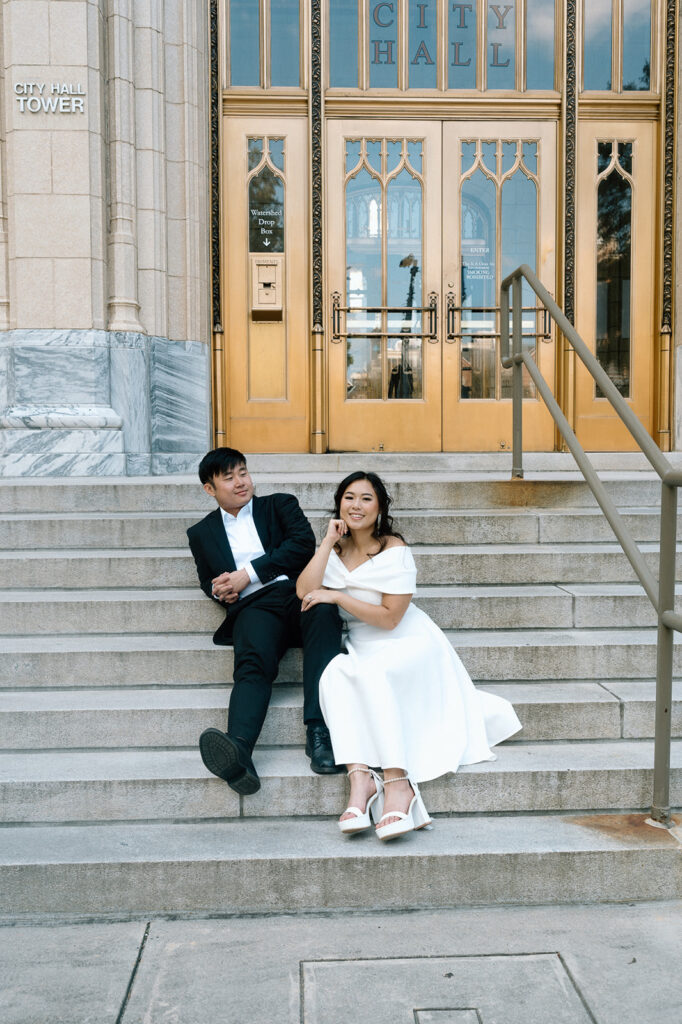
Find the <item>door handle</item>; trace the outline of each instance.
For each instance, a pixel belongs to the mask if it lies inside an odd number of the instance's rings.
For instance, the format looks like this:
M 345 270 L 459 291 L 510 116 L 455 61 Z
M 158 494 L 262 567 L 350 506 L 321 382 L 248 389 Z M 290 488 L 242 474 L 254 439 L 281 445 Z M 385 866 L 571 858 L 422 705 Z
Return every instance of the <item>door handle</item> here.
M 449 291 L 446 296 L 446 342 L 451 344 L 456 341 L 455 332 L 456 325 L 455 320 L 456 309 L 454 292 Z
M 438 296 L 436 292 L 431 292 L 429 295 L 429 304 L 428 308 L 429 316 L 429 333 L 426 339 L 431 343 L 438 343 Z

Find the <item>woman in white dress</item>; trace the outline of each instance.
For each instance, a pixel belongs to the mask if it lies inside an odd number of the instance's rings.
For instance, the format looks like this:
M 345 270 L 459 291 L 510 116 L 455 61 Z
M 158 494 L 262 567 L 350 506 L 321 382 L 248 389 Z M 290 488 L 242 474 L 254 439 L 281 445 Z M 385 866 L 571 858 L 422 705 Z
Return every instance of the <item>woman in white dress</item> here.
M 338 821 L 342 833 L 353 834 L 371 827 L 370 813 L 377 823 L 376 832 L 380 839 L 389 839 L 431 823 L 417 784 L 457 770 L 459 765 L 494 759 L 490 748 L 522 728 L 511 704 L 502 698 L 475 689 L 466 670 L 447 638 L 425 613 L 410 602 L 416 588 L 416 567 L 410 550 L 392 526 L 389 497 L 382 481 L 374 473 L 356 472 L 346 477 L 335 491 L 335 515 L 315 556 L 299 576 L 297 590 L 304 612 L 318 603 L 335 603 L 348 626 L 347 652 L 332 659 L 320 679 L 320 703 L 330 734 L 337 764 L 346 764 L 350 780 L 350 805 Z M 369 766 L 383 767 L 383 781 Z

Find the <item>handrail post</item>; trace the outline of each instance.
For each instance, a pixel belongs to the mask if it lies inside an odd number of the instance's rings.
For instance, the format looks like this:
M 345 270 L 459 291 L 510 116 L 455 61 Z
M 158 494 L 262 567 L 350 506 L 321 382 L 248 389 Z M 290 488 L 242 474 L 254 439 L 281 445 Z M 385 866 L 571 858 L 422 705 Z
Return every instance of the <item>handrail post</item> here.
M 522 434 L 523 400 L 522 327 L 522 279 L 520 275 L 514 278 L 512 285 L 512 350 L 513 366 L 512 375 L 513 431 L 513 451 L 512 478 L 523 478 L 523 447 Z
M 660 545 L 659 558 L 659 596 L 656 695 L 656 710 L 653 801 L 650 818 L 660 824 L 670 828 L 673 824 L 670 814 L 669 788 L 670 766 L 673 659 L 674 630 L 663 623 L 664 612 L 674 610 L 675 602 L 677 507 L 677 488 L 662 482 L 661 491 Z

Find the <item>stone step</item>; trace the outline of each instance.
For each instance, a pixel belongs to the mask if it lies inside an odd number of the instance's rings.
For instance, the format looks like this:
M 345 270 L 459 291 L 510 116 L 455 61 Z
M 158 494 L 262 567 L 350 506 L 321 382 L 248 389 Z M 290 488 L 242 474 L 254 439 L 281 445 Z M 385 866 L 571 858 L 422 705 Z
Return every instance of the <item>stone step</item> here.
M 4 828 L 0 860 L 0 902 L 6 914 L 73 914 L 274 913 L 338 909 L 366 911 L 450 906 L 552 904 L 673 899 L 682 895 L 682 857 L 675 836 L 645 824 L 646 814 L 484 816 L 437 820 L 434 827 L 384 845 L 368 832 L 352 839 L 340 836 L 333 821 L 245 821 L 227 823 L 18 828 Z
M 597 508 L 594 496 L 579 472 L 528 474 L 524 480 L 512 480 L 509 472 L 447 472 L 387 471 L 382 475 L 398 509 L 550 508 L 574 507 Z M 4 513 L 43 512 L 109 513 L 150 511 L 195 513 L 199 510 L 210 511 L 216 505 L 202 490 L 195 476 L 159 477 L 111 477 L 93 476 L 86 479 L 49 477 L 26 480 L 0 480 L 0 506 Z M 338 471 L 258 473 L 255 479 L 257 491 L 261 495 L 282 491 L 295 494 L 304 508 L 323 509 L 331 507 L 333 491 L 340 481 L 340 472 Z M 661 485 L 657 474 L 607 470 L 599 474 L 616 506 L 659 507 Z
M 5 637 L 0 642 L 0 688 L 74 687 L 95 688 L 110 686 L 223 684 L 232 678 L 233 648 L 213 646 L 210 636 L 203 634 L 151 634 L 45 635 Z M 655 676 L 656 629 L 627 628 L 617 629 L 515 630 L 445 631 L 474 680 L 579 680 L 592 681 L 649 679 Z M 279 678 L 287 682 L 300 680 L 301 652 L 294 648 L 282 658 Z M 675 677 L 682 677 L 682 640 L 677 633 L 674 655 Z
M 0 749 L 9 750 L 152 748 L 194 747 L 202 730 L 211 727 L 225 729 L 231 687 L 149 688 L 124 689 L 28 690 L 0 691 Z M 628 682 L 615 680 L 604 684 L 581 682 L 487 683 L 481 688 L 509 699 L 514 705 L 524 728 L 507 742 L 518 742 L 584 739 L 652 738 L 654 734 L 655 681 Z M 302 716 L 302 687 L 292 684 L 276 685 L 259 744 L 266 746 L 303 746 L 306 739 Z M 675 681 L 673 689 L 672 731 L 675 737 L 682 737 L 682 681 Z
M 624 582 L 636 579 L 635 573 L 619 545 L 615 544 L 573 544 L 513 545 L 418 545 L 413 548 L 420 584 L 494 584 Z M 196 568 L 188 548 L 163 549 L 95 549 L 85 552 L 81 550 L 0 552 L 0 588 L 38 588 L 42 591 L 57 588 L 73 589 L 110 587 L 127 589 L 132 587 L 167 588 L 197 587 Z M 658 573 L 658 553 L 654 544 L 640 544 L 640 550 L 653 572 Z M 678 567 L 678 575 L 682 580 L 682 558 Z
M 423 544 L 510 544 L 615 542 L 614 533 L 600 510 L 567 508 L 559 510 L 526 508 L 510 510 L 470 510 L 448 509 L 397 512 L 394 524 L 410 543 L 416 540 Z M 0 516 L 0 550 L 91 548 L 168 548 L 186 546 L 186 529 L 205 515 L 205 509 L 193 512 L 67 513 L 18 513 Z M 660 517 L 649 508 L 621 509 L 621 515 L 636 541 L 654 543 L 659 539 Z M 329 519 L 329 510 L 307 509 L 306 513 L 319 540 L 324 533 Z M 682 515 L 678 521 L 678 534 L 682 537 Z
M 338 815 L 343 808 L 347 785 L 344 775 L 315 776 L 301 748 L 258 748 L 253 759 L 262 781 L 260 792 L 244 799 L 205 769 L 196 746 L 189 750 L 57 751 L 0 754 L 0 821 L 7 823 L 67 823 L 136 820 L 228 819 L 238 817 L 281 817 Z M 651 802 L 653 773 L 653 743 L 647 740 L 585 741 L 506 744 L 496 748 L 497 760 L 460 768 L 458 772 L 424 784 L 422 790 L 427 808 L 433 814 L 584 810 L 589 809 L 644 809 Z M 671 765 L 671 806 L 682 805 L 682 741 L 673 741 Z
M 415 602 L 442 628 L 492 629 L 589 627 L 598 624 L 603 627 L 656 625 L 657 618 L 650 601 L 638 584 L 569 584 L 565 585 L 486 586 L 427 586 L 418 588 Z M 0 591 L 0 618 L 4 635 L 43 633 L 48 618 L 52 634 L 77 633 L 214 632 L 224 619 L 224 610 L 212 602 L 197 588 L 177 589 Z

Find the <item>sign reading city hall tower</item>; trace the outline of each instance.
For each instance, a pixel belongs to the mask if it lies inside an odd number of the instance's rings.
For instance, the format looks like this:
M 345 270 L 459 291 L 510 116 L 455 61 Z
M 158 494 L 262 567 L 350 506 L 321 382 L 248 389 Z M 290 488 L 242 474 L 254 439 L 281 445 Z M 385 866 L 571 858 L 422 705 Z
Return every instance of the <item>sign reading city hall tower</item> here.
M 67 114 L 84 113 L 85 95 L 85 90 L 82 84 L 59 82 L 46 83 L 46 82 L 24 81 L 15 83 L 14 89 L 15 97 L 18 104 L 20 113 L 63 113 Z

